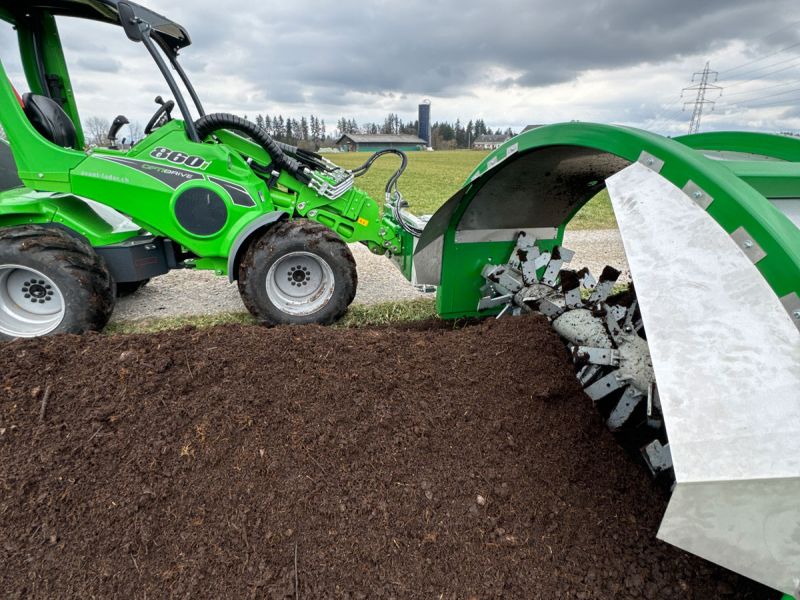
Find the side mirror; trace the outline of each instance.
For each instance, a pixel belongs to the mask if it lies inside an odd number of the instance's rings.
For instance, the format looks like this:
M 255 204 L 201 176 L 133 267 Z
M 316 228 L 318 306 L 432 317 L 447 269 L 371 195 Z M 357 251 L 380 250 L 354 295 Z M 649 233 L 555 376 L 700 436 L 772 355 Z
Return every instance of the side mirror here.
M 140 21 L 136 16 L 133 8 L 126 2 L 119 2 L 118 9 L 120 23 L 129 39 L 136 42 L 142 41 L 142 30 L 140 27 Z

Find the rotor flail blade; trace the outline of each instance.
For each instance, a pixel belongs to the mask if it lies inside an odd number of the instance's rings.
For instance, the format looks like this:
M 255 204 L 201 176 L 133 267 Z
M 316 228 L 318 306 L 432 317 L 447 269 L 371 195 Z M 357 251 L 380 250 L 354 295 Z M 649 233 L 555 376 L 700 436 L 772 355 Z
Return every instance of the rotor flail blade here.
M 578 379 L 582 387 L 584 387 L 598 375 L 603 371 L 599 365 L 589 364 L 584 367 L 578 372 Z
M 617 322 L 621 321 L 622 319 L 626 317 L 628 310 L 623 306 L 619 305 L 616 305 L 608 307 L 608 311 Z
M 634 300 L 629 308 L 628 307 L 627 313 L 623 327 L 627 331 L 632 330 L 634 325 L 633 321 L 634 315 L 638 305 L 638 300 Z
M 583 306 L 581 295 L 581 282 L 577 275 L 574 271 L 566 270 L 561 270 L 559 277 L 562 291 L 564 295 L 565 304 L 567 308 L 578 308 Z
M 530 285 L 539 281 L 537 271 L 549 261 L 550 257 L 550 253 L 542 253 L 539 248 L 535 245 L 535 239 L 521 232 L 518 237 L 515 249 L 509 261 L 509 266 L 522 274 L 523 281 L 526 285 Z
M 603 270 L 596 286 L 589 299 L 589 303 L 598 302 L 604 302 L 610 295 L 621 273 L 616 269 L 610 266 L 606 266 Z
M 618 351 L 609 348 L 595 347 L 579 346 L 573 349 L 573 355 L 576 361 L 584 361 L 593 365 L 618 367 L 620 360 L 620 355 Z
M 557 282 L 560 271 L 565 263 L 569 263 L 574 256 L 574 252 L 559 246 L 555 246 L 552 251 L 550 261 L 547 266 L 541 280 L 544 283 L 551 286 L 555 286 Z
M 513 294 L 507 294 L 500 296 L 493 296 L 495 297 L 488 296 L 481 298 L 478 306 L 478 310 L 487 310 L 498 306 L 505 305 L 509 304 L 513 298 Z
M 551 320 L 555 319 L 564 312 L 565 308 L 559 304 L 548 298 L 544 298 L 539 302 L 538 307 L 539 312 L 540 312 Z
M 668 444 L 662 444 L 660 440 L 654 440 L 642 449 L 642 454 L 645 460 L 653 475 L 657 475 L 673 467 L 671 452 Z
M 607 424 L 610 430 L 615 432 L 622 428 L 631 417 L 639 404 L 643 401 L 644 397 L 633 386 L 629 385 L 607 419 Z
M 577 272 L 577 275 L 581 282 L 582 287 L 587 290 L 592 290 L 596 287 L 597 281 L 586 266 Z
M 615 391 L 625 386 L 626 382 L 622 380 L 616 372 L 612 371 L 584 389 L 585 393 L 594 401 L 600 400 Z

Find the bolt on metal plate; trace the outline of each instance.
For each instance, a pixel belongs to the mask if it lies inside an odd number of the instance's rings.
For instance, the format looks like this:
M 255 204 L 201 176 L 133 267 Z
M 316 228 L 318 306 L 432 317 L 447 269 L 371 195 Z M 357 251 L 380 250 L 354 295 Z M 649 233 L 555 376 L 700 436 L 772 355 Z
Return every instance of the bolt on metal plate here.
M 656 173 L 660 172 L 664 165 L 664 161 L 656 157 L 645 151 L 640 154 L 638 161 Z
M 755 264 L 756 264 L 768 255 L 754 240 L 744 227 L 740 227 L 731 233 L 731 237 L 750 260 Z
M 689 180 L 682 190 L 696 203 L 706 211 L 714 199 L 701 188 L 691 180 Z
M 800 297 L 795 291 L 779 299 L 789 314 L 796 327 L 800 330 Z

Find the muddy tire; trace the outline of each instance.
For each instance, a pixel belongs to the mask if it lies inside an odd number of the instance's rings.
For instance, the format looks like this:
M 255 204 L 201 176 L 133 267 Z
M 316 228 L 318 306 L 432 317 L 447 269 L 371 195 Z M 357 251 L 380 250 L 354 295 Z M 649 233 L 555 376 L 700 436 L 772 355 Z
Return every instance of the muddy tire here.
M 342 317 L 355 296 L 357 285 L 357 274 L 355 262 L 347 245 L 327 227 L 308 220 L 299 219 L 276 224 L 249 245 L 240 263 L 238 285 L 244 304 L 260 323 L 267 325 L 290 324 L 330 324 Z
M 87 242 L 58 229 L 31 225 L 0 229 L 0 340 L 36 337 L 66 333 L 80 334 L 92 330 L 99 331 L 106 325 L 113 311 L 115 286 L 103 261 Z
M 130 296 L 136 293 L 149 283 L 150 279 L 140 280 L 142 281 L 128 282 L 116 282 L 116 298 L 122 298 Z

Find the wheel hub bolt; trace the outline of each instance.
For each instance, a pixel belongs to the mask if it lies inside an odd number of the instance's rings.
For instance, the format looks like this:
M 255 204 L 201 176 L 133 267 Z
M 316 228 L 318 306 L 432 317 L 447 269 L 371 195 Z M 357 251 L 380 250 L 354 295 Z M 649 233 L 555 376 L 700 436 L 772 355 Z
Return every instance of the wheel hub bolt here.
M 29 299 L 33 303 L 39 303 L 43 304 L 52 300 L 53 293 L 51 284 L 46 284 L 44 280 L 34 280 L 23 282 L 22 292 L 25 299 Z
M 288 278 L 292 285 L 307 285 L 307 281 L 310 277 L 310 272 L 308 268 L 299 265 L 296 267 L 292 267 L 288 274 Z

